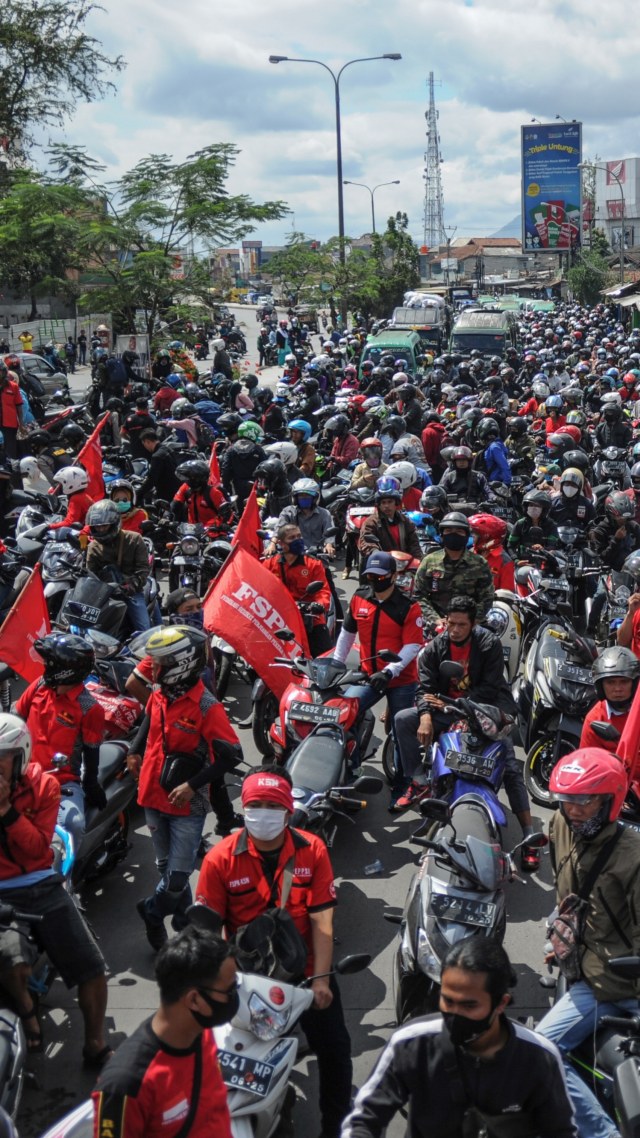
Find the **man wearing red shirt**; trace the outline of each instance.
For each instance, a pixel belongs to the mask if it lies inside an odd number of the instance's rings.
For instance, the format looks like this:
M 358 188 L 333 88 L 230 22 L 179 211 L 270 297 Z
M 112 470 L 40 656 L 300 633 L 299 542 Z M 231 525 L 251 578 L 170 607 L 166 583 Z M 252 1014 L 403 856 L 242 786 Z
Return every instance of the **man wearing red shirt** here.
M 640 676 L 640 662 L 636 656 L 628 647 L 614 646 L 605 649 L 598 657 L 592 666 L 592 674 L 599 699 L 588 712 L 583 723 L 579 747 L 596 747 L 605 749 L 615 754 L 617 750 L 617 740 L 612 741 L 600 738 L 591 728 L 591 724 L 595 721 L 610 723 L 621 735 L 627 722 Z M 629 773 L 630 781 L 637 779 L 640 772 L 632 768 Z
M 208 463 L 201 459 L 194 459 L 181 464 L 176 469 L 176 477 L 184 479 L 173 499 L 171 506 L 172 515 L 180 522 L 188 521 L 193 524 L 201 523 L 206 526 L 214 524 L 221 526 L 230 521 L 233 511 L 231 506 L 220 489 L 209 484 L 210 472 Z
M 12 459 L 17 459 L 17 434 L 18 428 L 24 426 L 23 411 L 23 398 L 15 374 L 8 371 L 5 363 L 0 360 L 0 429 L 4 442 L 5 456 Z
M 197 886 L 197 900 L 213 909 L 223 921 L 227 936 L 281 901 L 286 876 L 292 883 L 285 906 L 308 946 L 307 976 L 318 976 L 311 983 L 315 1003 L 301 1018 L 301 1025 L 318 1060 L 322 1136 L 338 1138 L 342 1121 L 350 1107 L 352 1069 L 349 1036 L 345 1025 L 339 990 L 334 978 L 326 977 L 332 966 L 333 944 L 333 908 L 337 902 L 332 869 L 325 843 L 315 835 L 290 828 L 289 822 L 294 808 L 289 774 L 281 768 L 267 767 L 244 778 L 241 795 L 246 828 L 228 837 L 206 854 Z
M 332 645 L 326 622 L 331 600 L 331 592 L 324 565 L 320 560 L 305 554 L 305 543 L 299 526 L 291 522 L 279 528 L 277 536 L 281 552 L 265 560 L 264 566 L 281 581 L 296 603 L 303 603 L 306 611 L 312 619 L 312 627 L 307 630 L 311 655 L 315 657 L 329 650 Z M 307 594 L 308 586 L 318 580 L 323 588 L 312 594 Z
M 235 963 L 228 943 L 210 933 L 190 927 L 171 940 L 157 956 L 155 971 L 160 994 L 160 1008 L 124 1041 L 100 1077 L 93 1097 L 95 1138 L 174 1138 L 188 1129 L 189 1138 L 232 1138 L 226 1091 L 220 1069 L 213 1028 L 229 1022 L 237 1012 L 239 1004 Z

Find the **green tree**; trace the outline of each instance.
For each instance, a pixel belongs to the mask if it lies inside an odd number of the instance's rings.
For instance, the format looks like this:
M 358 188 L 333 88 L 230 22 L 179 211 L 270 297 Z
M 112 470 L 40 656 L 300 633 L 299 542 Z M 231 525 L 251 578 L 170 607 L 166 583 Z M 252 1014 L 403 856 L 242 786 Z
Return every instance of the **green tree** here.
M 327 252 L 319 247 L 312 247 L 311 241 L 303 232 L 293 232 L 287 240 L 286 247 L 272 257 L 264 273 L 278 286 L 281 295 L 291 297 L 294 305 L 301 301 L 317 302 L 321 294 L 320 286 L 332 275 L 333 263 Z
M 593 248 L 578 254 L 578 261 L 567 273 L 568 284 L 575 298 L 579 303 L 589 305 L 596 303 L 601 299 L 600 292 L 615 282 L 615 276 L 602 254 L 597 249 Z
M 11 176 L 9 189 L 0 199 L 0 281 L 4 287 L 20 295 L 29 295 L 32 304 L 30 320 L 36 317 L 38 296 L 54 293 L 72 297 L 78 293 L 77 272 L 84 267 L 84 257 L 80 250 L 81 238 L 95 205 L 77 185 L 52 182 L 45 177 L 28 171 L 19 171 Z
M 391 315 L 393 308 L 401 304 L 404 293 L 418 285 L 420 280 L 418 249 L 408 231 L 409 219 L 405 212 L 397 212 L 395 216 L 389 217 L 386 231 L 381 235 L 377 234 L 373 236 L 373 256 L 377 263 L 380 280 L 379 307 L 378 315 Z
M 55 158 L 60 177 L 73 180 L 104 203 L 104 210 L 93 215 L 81 236 L 80 247 L 86 262 L 93 266 L 98 284 L 80 300 L 80 307 L 109 307 L 121 331 L 135 331 L 134 313 L 144 309 L 147 332 L 152 335 L 158 320 L 170 306 L 192 297 L 196 307 L 211 300 L 211 276 L 206 253 L 195 254 L 195 243 L 208 249 L 235 242 L 253 231 L 257 222 L 281 219 L 289 210 L 281 201 L 258 204 L 245 195 L 229 195 L 225 185 L 239 150 L 232 144 L 220 143 L 204 148 L 181 163 L 174 163 L 169 155 L 150 155 L 111 186 L 100 186 L 95 179 L 96 167 L 88 165 L 82 152 L 75 148 L 57 147 Z
M 0 7 L 0 134 L 9 153 L 23 154 L 32 143 L 34 128 L 61 126 L 72 114 L 78 102 L 91 102 L 116 89 L 111 78 L 125 67 L 122 57 L 111 58 L 103 52 L 99 41 L 85 31 L 86 21 L 97 6 L 87 0 L 2 0 Z

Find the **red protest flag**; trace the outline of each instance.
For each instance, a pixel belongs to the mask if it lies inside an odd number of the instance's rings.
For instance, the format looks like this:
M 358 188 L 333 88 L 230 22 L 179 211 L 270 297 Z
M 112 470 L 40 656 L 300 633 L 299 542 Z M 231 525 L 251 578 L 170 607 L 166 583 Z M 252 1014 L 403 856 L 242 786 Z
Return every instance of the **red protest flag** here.
M 87 491 L 94 501 L 102 500 L 105 496 L 105 489 L 102 464 L 102 450 L 100 440 L 100 433 L 110 416 L 108 411 L 99 422 L 87 441 L 78 454 L 75 465 L 81 464 L 87 472 L 89 478 Z
M 217 444 L 214 444 L 211 451 L 209 467 L 210 473 L 210 482 L 212 486 L 216 488 L 221 485 L 221 478 L 218 458 L 217 453 Z
M 261 542 L 257 532 L 261 524 L 255 482 L 247 500 L 239 522 L 231 542 L 232 547 L 240 546 L 258 558 L 261 556 L 262 550 Z
M 50 632 L 51 628 L 41 575 L 41 566 L 37 563 L 0 628 L 0 661 L 10 667 L 29 683 L 41 676 L 44 671 L 44 664 L 33 647 L 35 641 Z
M 205 628 L 223 637 L 255 670 L 279 700 L 290 681 L 290 672 L 286 667 L 270 666 L 276 656 L 293 658 L 301 653 L 309 654 L 306 633 L 301 615 L 294 601 L 278 577 L 271 573 L 247 550 L 240 545 L 236 545 L 219 575 L 212 583 L 203 603 Z M 295 641 L 281 642 L 274 633 L 287 627 L 294 633 Z
M 620 738 L 615 749 L 618 756 L 623 762 L 629 774 L 629 782 L 640 780 L 640 684 L 636 690 L 632 705 Z

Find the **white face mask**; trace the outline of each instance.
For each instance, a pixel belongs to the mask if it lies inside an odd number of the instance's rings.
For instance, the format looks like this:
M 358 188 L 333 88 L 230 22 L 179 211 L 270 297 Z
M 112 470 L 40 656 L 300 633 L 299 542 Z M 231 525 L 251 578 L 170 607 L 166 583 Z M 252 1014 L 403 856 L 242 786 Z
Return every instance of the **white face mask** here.
M 578 488 L 574 486 L 570 485 L 563 485 L 562 490 L 563 495 L 567 497 L 572 498 L 578 494 Z
M 535 506 L 529 506 L 527 509 L 528 516 L 535 520 L 539 519 L 542 513 L 542 508 Z
M 252 837 L 264 841 L 273 841 L 285 830 L 287 811 L 283 809 L 275 809 L 256 807 L 247 807 L 244 812 L 244 821 L 247 830 Z

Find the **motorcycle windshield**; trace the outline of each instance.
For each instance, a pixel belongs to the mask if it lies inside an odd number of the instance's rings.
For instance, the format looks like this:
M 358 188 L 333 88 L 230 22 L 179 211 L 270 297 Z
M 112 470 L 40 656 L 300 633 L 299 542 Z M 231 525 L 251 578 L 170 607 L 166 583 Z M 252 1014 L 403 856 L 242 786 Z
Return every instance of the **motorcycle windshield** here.
M 479 882 L 489 891 L 495 891 L 505 877 L 506 865 L 504 854 L 499 844 L 490 844 L 470 835 L 465 839 L 470 863 Z
M 345 675 L 347 668 L 345 664 L 331 657 L 324 657 L 313 660 L 309 666 L 309 673 L 312 680 L 322 691 L 335 685 L 340 678 Z

